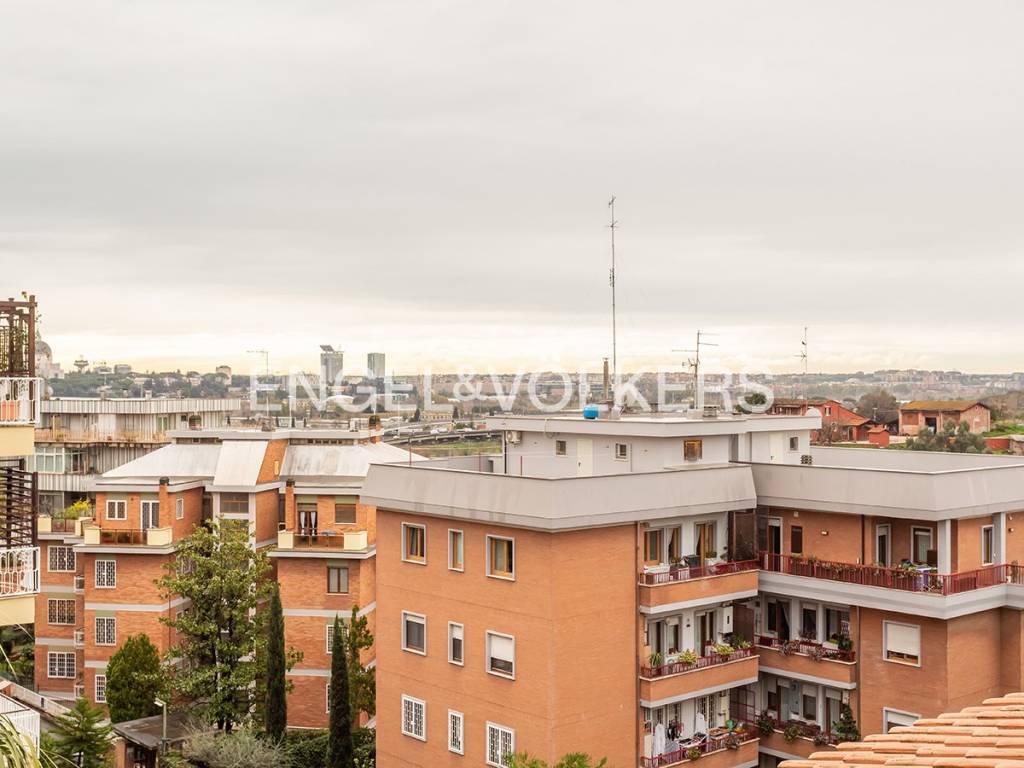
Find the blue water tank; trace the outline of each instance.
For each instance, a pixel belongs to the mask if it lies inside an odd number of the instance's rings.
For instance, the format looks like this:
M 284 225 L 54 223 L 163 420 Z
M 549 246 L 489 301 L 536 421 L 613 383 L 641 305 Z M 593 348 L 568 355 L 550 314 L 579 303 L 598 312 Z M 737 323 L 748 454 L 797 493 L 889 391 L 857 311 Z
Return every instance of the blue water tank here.
M 589 419 L 593 420 L 598 418 L 600 414 L 600 410 L 597 404 L 588 404 L 583 409 L 583 416 L 585 419 Z

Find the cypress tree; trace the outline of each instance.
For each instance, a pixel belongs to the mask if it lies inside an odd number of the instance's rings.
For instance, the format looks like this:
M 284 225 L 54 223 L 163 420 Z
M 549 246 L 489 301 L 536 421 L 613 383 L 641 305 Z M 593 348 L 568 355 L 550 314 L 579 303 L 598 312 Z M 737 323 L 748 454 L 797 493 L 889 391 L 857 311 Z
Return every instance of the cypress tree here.
M 285 645 L 283 612 L 278 585 L 275 583 L 271 596 L 268 620 L 268 634 L 266 646 L 266 688 L 265 711 L 265 731 L 274 741 L 280 741 L 284 735 L 287 721 Z
M 330 710 L 329 733 L 328 768 L 353 768 L 353 750 L 352 725 L 349 696 L 349 674 L 346 641 L 340 617 L 336 617 L 333 630 L 331 679 L 330 686 Z
M 112 656 L 107 665 L 106 703 L 108 708 L 110 721 L 116 723 L 159 714 L 160 709 L 153 700 L 165 696 L 164 672 L 161 666 L 159 652 L 147 635 L 141 633 L 127 638 L 122 646 Z

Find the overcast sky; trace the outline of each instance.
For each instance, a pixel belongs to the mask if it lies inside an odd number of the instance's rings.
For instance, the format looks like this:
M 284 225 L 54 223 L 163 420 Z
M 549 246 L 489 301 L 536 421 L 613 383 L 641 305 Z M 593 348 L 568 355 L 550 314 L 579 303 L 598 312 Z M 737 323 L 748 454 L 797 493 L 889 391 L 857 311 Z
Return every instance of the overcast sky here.
M 268 348 L 274 369 L 315 366 L 317 343 L 333 343 L 359 359 L 345 367 L 358 373 L 367 350 L 385 351 L 390 369 L 574 365 L 610 352 L 607 199 L 617 194 L 620 355 L 625 365 L 677 363 L 698 327 L 719 332 L 718 362 L 731 368 L 796 370 L 802 326 L 810 326 L 812 371 L 915 367 L 1002 371 L 1024 370 L 1019 302 L 1024 271 L 1024 3 L 977 1 L 649 2 L 320 2 L 54 2 L 9 0 L 0 11 L 0 254 L 7 295 L 31 289 L 41 301 L 43 334 L 67 368 L 77 355 L 146 367 L 248 366 L 247 349 Z

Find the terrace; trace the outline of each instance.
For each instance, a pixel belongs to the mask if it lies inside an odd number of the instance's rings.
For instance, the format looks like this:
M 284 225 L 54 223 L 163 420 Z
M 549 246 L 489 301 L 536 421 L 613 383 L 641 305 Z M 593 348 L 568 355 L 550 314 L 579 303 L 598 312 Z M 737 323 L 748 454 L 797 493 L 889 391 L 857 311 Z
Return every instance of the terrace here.
M 34 425 L 39 422 L 40 406 L 41 380 L 35 377 L 0 377 L 0 425 Z
M 0 549 L 0 598 L 17 597 L 37 594 L 39 590 L 39 547 L 16 547 L 7 549 Z
M 645 756 L 640 758 L 640 768 L 664 768 L 698 760 L 708 768 L 726 768 L 737 765 L 744 765 L 757 760 L 757 747 L 758 735 L 756 729 L 745 727 L 719 735 L 711 736 L 700 742 L 681 746 L 676 749 L 654 756 Z
M 703 690 L 717 689 L 724 686 L 733 687 L 756 681 L 758 672 L 758 660 L 752 648 L 736 648 L 727 653 L 713 652 L 689 661 L 683 659 L 680 655 L 670 656 L 666 663 L 650 666 L 649 659 L 640 668 L 640 697 L 642 702 L 652 702 L 693 695 Z
M 101 528 L 92 524 L 86 524 L 82 528 L 85 547 L 110 545 L 119 546 L 133 546 L 163 548 L 170 547 L 173 542 L 173 532 L 171 527 L 161 527 L 142 529 L 111 529 Z
M 315 533 L 298 533 L 288 530 L 280 530 L 278 534 L 277 550 L 293 551 L 312 550 L 343 552 L 365 552 L 368 548 L 368 536 L 367 531 L 336 532 L 326 531 Z

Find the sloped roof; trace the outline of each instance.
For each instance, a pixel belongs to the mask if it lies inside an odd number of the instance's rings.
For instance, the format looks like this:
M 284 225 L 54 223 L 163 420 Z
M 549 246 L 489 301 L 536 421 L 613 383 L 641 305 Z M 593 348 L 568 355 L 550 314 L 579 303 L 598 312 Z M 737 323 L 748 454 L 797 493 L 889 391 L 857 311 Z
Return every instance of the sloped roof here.
M 286 450 L 281 472 L 282 477 L 291 479 L 314 478 L 364 478 L 372 463 L 392 463 L 409 461 L 409 451 L 384 443 L 363 443 L 351 445 L 289 445 Z M 413 462 L 424 461 L 425 457 L 413 453 Z
M 220 452 L 220 446 L 213 444 L 171 444 L 103 473 L 103 478 L 155 478 L 166 477 L 174 479 L 213 478 Z
M 259 440 L 225 440 L 221 445 L 213 480 L 215 486 L 251 486 L 256 484 L 267 448 L 267 441 Z
M 985 405 L 978 400 L 914 400 L 900 407 L 900 411 L 963 411 L 968 409 L 975 405 L 982 405 L 987 408 Z
M 812 754 L 808 759 L 783 761 L 781 768 L 875 768 L 879 766 L 932 766 L 939 768 L 1024 768 L 1024 693 L 1019 692 L 985 700 L 980 706 L 967 707 L 957 712 L 942 714 L 935 718 L 920 719 L 910 726 L 893 727 L 889 733 L 866 736 L 863 741 L 839 744 L 836 749 Z

